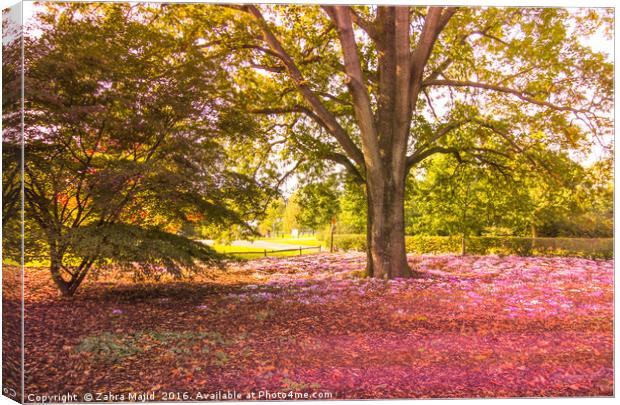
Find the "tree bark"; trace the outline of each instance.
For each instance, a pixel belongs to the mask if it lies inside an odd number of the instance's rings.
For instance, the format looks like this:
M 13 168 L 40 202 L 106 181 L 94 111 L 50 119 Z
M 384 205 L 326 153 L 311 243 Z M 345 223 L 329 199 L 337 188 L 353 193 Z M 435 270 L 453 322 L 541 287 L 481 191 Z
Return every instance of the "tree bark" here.
M 55 242 L 51 242 L 50 245 L 50 270 L 52 279 L 58 288 L 62 296 L 69 297 L 73 296 L 85 278 L 93 264 L 95 260 L 88 258 L 83 258 L 80 264 L 70 276 L 69 280 L 65 279 L 62 274 L 63 269 L 62 265 L 64 254 L 63 249 L 59 248 Z
M 50 251 L 50 270 L 52 279 L 58 288 L 60 292 L 64 296 L 71 296 L 72 294 L 70 286 L 70 282 L 65 281 L 62 275 L 62 262 L 64 254 L 62 250 L 58 245 L 55 240 L 49 241 Z
M 404 232 L 404 182 L 396 181 L 388 176 L 384 178 L 376 178 L 367 182 L 368 217 L 367 222 L 367 276 L 386 279 L 401 278 L 407 278 L 414 275 L 407 262 Z

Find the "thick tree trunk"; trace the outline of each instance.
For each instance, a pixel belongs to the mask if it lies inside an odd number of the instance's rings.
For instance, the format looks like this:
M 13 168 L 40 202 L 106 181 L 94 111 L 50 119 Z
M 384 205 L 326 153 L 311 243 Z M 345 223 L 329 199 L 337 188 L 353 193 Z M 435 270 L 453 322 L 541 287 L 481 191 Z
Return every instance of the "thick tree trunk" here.
M 60 261 L 56 258 L 52 257 L 51 261 L 50 268 L 52 279 L 58 288 L 60 292 L 63 296 L 71 296 L 72 292 L 70 288 L 70 283 L 64 280 L 61 274 L 61 270 Z
M 405 246 L 404 203 L 404 182 L 393 181 L 389 178 L 377 179 L 368 182 L 367 187 L 368 213 L 367 232 L 367 274 L 371 277 L 387 279 L 411 277 L 413 274 L 407 263 Z
M 57 262 L 53 262 L 50 267 L 53 281 L 57 286 L 61 294 L 66 297 L 70 297 L 73 296 L 82 283 L 92 266 L 92 263 L 87 263 L 78 267 L 74 276 L 71 276 L 68 281 L 63 278 L 61 274 L 61 268 Z
M 55 243 L 50 243 L 50 270 L 52 279 L 63 296 L 68 297 L 73 296 L 87 275 L 94 262 L 91 258 L 84 258 L 78 267 L 74 271 L 69 280 L 66 280 L 62 275 L 62 263 L 64 254 L 58 249 Z

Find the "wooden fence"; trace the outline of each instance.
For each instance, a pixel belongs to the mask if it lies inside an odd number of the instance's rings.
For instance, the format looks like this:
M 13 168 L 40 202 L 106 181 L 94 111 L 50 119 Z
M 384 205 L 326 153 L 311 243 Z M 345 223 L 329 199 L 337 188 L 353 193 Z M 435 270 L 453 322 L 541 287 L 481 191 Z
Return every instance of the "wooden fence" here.
M 224 252 L 223 255 L 263 255 L 265 258 L 274 253 L 299 252 L 299 255 L 302 255 L 304 251 L 309 250 L 316 250 L 321 253 L 322 249 L 322 246 L 310 246 L 287 249 L 278 249 L 280 250 L 269 249 L 271 250 L 265 249 L 262 251 L 242 251 L 234 252 L 236 251 L 228 252 Z

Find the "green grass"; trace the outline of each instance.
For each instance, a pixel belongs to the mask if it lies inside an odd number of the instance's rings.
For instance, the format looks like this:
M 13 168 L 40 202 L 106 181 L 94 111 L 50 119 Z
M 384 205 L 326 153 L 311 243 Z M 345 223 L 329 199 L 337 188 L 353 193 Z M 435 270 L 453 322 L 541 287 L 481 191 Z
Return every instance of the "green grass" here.
M 254 259 L 264 257 L 265 248 L 247 247 L 215 244 L 217 245 L 210 246 L 220 253 L 226 253 L 235 252 L 233 256 L 244 259 Z M 324 250 L 326 246 L 324 242 L 318 240 L 314 237 L 310 237 L 294 238 L 287 235 L 283 238 L 262 238 L 257 240 L 277 243 L 291 245 L 291 249 L 301 246 L 304 247 L 311 247 L 322 246 Z M 282 257 L 295 256 L 299 255 L 299 251 L 283 252 L 270 252 L 277 249 L 267 249 L 267 257 Z M 49 267 L 49 260 L 39 260 L 26 262 L 26 266 L 35 267 Z M 319 249 L 303 250 L 303 254 L 317 253 Z M 19 265 L 19 263 L 10 261 L 5 259 L 4 262 L 9 265 Z M 255 252 L 257 253 L 243 254 L 246 252 Z
M 220 253 L 239 252 L 264 252 L 264 248 L 248 247 L 225 245 L 216 244 L 211 246 L 215 250 Z
M 252 247 L 248 247 L 225 245 L 214 245 L 212 246 L 217 252 L 229 254 L 232 256 L 243 259 L 256 259 L 264 257 L 279 257 L 298 256 L 300 253 L 298 249 L 283 252 L 273 251 L 278 249 L 268 249 Z M 313 249 L 309 250 L 302 250 L 302 254 L 308 254 L 317 253 L 319 249 Z M 300 246 L 319 246 L 310 244 L 308 245 L 297 245 Z M 291 246 L 291 250 L 295 248 L 295 246 Z
M 258 240 L 284 244 L 288 244 L 298 246 L 317 246 L 321 245 L 324 246 L 324 242 L 316 239 L 316 237 L 307 237 L 297 238 L 287 237 L 285 238 L 262 238 L 258 239 Z
M 202 341 L 200 352 L 209 353 L 214 348 L 223 348 L 244 341 L 247 337 L 246 333 L 227 337 L 216 331 L 201 332 L 197 331 L 165 331 L 145 330 L 127 334 L 105 332 L 95 335 L 85 336 L 74 348 L 75 353 L 88 353 L 94 361 L 110 364 L 118 363 L 127 357 L 136 356 L 146 351 L 152 346 L 158 346 L 176 354 L 191 354 L 197 342 Z M 214 360 L 215 364 L 222 366 L 228 362 L 229 358 L 223 350 L 216 350 Z M 212 347 L 205 346 L 210 344 Z

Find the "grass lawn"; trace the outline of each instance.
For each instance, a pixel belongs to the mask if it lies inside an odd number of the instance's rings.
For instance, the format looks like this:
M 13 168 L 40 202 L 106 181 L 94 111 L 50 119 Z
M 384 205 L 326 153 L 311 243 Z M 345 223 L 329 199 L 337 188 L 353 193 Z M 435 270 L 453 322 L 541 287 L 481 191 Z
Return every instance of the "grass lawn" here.
M 250 259 L 255 259 L 267 257 L 282 257 L 299 256 L 300 254 L 299 250 L 286 251 L 282 252 L 276 251 L 280 249 L 269 249 L 253 247 L 249 247 L 225 245 L 216 245 L 211 246 L 218 252 L 227 254 L 238 258 L 252 260 Z M 303 255 L 309 254 L 318 253 L 319 249 L 310 249 L 301 251 Z M 301 244 L 297 246 L 318 246 L 317 244 L 305 245 Z M 295 248 L 295 246 L 291 246 L 291 250 Z
M 289 244 L 297 246 L 325 246 L 325 242 L 317 240 L 316 237 L 302 237 L 300 238 L 287 237 L 283 238 L 262 238 L 258 240 L 284 244 Z

